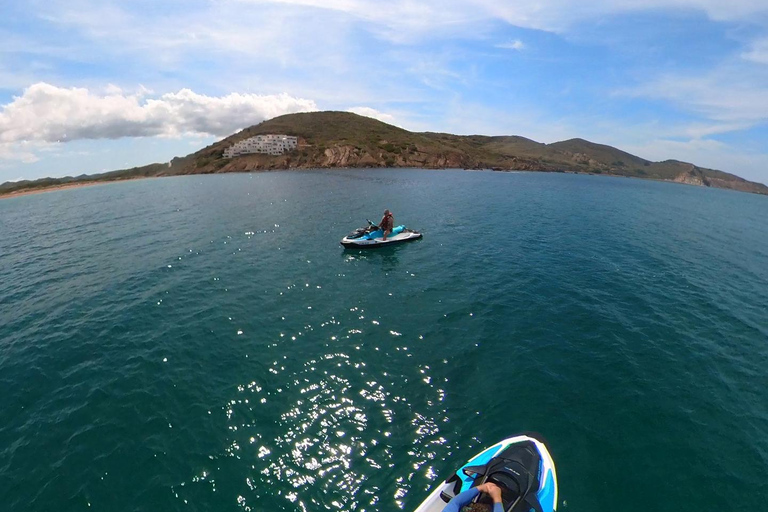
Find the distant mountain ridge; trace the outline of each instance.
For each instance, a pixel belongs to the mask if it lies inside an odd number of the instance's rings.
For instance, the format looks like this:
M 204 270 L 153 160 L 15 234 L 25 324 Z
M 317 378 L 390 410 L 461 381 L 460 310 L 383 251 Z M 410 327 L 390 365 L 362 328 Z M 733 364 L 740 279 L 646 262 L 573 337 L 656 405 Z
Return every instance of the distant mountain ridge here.
M 768 186 L 745 180 L 735 175 L 674 160 L 652 162 L 612 147 L 576 138 L 550 144 L 541 143 L 519 136 L 461 136 L 444 133 L 412 132 L 369 118 L 346 112 L 313 112 L 280 116 L 250 127 L 187 156 L 175 158 L 166 164 L 155 164 L 101 174 L 5 183 L 0 186 L 0 195 L 71 184 L 179 175 L 254 171 L 261 170 L 355 167 L 404 167 L 490 169 L 502 171 L 519 170 L 599 174 L 659 180 L 763 194 L 768 195 Z M 229 159 L 223 156 L 224 149 L 241 140 L 257 135 L 271 133 L 298 136 L 298 150 L 278 156 L 259 154 L 244 155 Z

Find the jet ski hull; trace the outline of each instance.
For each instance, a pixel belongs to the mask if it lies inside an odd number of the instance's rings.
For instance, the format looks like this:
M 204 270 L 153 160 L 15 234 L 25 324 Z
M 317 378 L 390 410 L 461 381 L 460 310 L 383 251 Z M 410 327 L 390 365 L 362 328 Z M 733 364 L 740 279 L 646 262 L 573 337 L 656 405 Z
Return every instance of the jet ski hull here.
M 556 470 L 554 462 L 545 444 L 536 434 L 529 433 L 506 439 L 484 450 L 472 458 L 446 480 L 440 483 L 414 512 L 442 512 L 448 501 L 459 493 L 473 487 L 474 481 L 479 475 L 468 475 L 463 472 L 464 468 L 481 466 L 489 463 L 492 459 L 513 446 L 533 443 L 538 454 L 539 458 L 537 479 L 539 483 L 538 489 L 532 489 L 542 508 L 542 512 L 555 512 L 557 507 L 558 494 Z M 527 510 L 526 503 L 520 503 L 522 509 Z
M 419 239 L 423 236 L 421 233 L 405 228 L 405 226 L 396 226 L 386 240 L 383 239 L 383 231 L 377 230 L 363 234 L 362 236 L 359 235 L 360 231 L 343 238 L 340 243 L 346 248 L 357 248 L 361 249 L 376 248 L 398 244 Z

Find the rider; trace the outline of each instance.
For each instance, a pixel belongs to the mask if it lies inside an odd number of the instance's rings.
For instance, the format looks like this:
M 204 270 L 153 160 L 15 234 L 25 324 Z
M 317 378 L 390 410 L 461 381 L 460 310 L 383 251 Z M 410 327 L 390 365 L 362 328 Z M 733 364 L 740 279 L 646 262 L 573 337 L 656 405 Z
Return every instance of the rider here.
M 394 220 L 393 215 L 387 208 L 379 224 L 379 228 L 383 231 L 383 240 L 387 241 L 386 240 L 388 235 L 391 233 L 394 226 Z
M 489 482 L 471 488 L 455 496 L 446 506 L 442 512 L 458 512 L 471 503 L 473 499 L 481 493 L 489 494 L 493 502 L 492 512 L 503 512 L 502 497 L 502 491 L 496 484 Z M 491 510 L 490 505 L 477 503 L 471 510 Z

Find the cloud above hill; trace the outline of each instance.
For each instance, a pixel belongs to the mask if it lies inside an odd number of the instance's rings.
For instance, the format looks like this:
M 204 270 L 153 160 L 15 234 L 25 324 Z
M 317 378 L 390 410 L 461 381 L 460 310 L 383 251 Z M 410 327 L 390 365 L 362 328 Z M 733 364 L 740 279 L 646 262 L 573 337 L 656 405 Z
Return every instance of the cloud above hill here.
M 357 107 L 353 107 L 348 109 L 348 111 L 359 115 L 368 117 L 376 119 L 386 123 L 393 124 L 395 123 L 395 119 L 393 115 L 382 112 L 370 107 L 361 106 Z
M 94 91 L 84 88 L 64 88 L 42 82 L 32 85 L 0 110 L 0 143 L 41 142 L 46 143 L 90 139 L 117 139 L 125 137 L 177 136 L 193 134 L 220 136 L 228 135 L 240 129 L 279 115 L 317 110 L 315 101 L 293 97 L 287 94 L 265 95 L 234 93 L 218 97 L 204 95 L 185 89 L 152 98 L 144 88 L 131 94 L 113 86 L 104 91 Z

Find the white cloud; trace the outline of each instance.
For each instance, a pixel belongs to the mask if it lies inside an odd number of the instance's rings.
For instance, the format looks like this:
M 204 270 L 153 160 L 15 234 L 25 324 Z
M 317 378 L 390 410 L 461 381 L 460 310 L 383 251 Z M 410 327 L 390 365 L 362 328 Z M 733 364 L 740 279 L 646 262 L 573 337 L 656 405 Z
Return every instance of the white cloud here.
M 735 0 L 728 2 L 717 0 L 595 0 L 588 2 L 574 2 L 570 0 L 543 0 L 535 2 L 499 2 L 495 0 L 474 0 L 473 2 L 495 17 L 502 19 L 515 26 L 554 32 L 563 32 L 585 20 L 605 18 L 605 16 L 645 11 L 688 11 L 704 13 L 712 21 L 755 21 L 755 15 L 768 12 L 768 7 L 763 0 Z
M 0 167 L 6 167 L 12 164 L 32 164 L 40 161 L 42 155 L 46 153 L 55 152 L 60 144 L 53 143 L 37 140 L 27 140 L 15 142 L 7 142 L 1 139 L 0 140 Z
M 347 111 L 363 116 L 370 117 L 389 124 L 394 124 L 395 118 L 390 114 L 385 113 L 372 108 L 370 107 L 360 106 L 349 108 Z
M 19 162 L 27 164 L 37 162 L 39 159 L 33 151 L 31 151 L 28 144 L 21 147 L 12 144 L 4 143 L 0 143 L 0 161 L 4 161 Z
M 382 38 L 395 42 L 406 43 L 425 36 L 432 38 L 454 33 L 458 31 L 465 32 L 469 26 L 476 27 L 488 18 L 488 12 L 484 10 L 479 11 L 475 10 L 477 2 L 463 0 L 424 0 L 420 1 L 406 0 L 392 0 L 385 5 L 377 0 L 236 0 L 240 3 L 268 5 L 275 4 L 314 8 L 320 10 L 331 11 L 345 15 L 352 21 L 358 23 L 362 21 L 368 24 L 367 28 Z
M 238 55 L 281 65 L 316 65 L 319 61 L 337 69 L 348 62 L 349 40 L 362 30 L 393 43 L 408 43 L 452 37 L 477 39 L 487 37 L 504 24 L 522 28 L 562 33 L 578 28 L 577 24 L 590 20 L 604 20 L 610 16 L 640 12 L 686 11 L 703 14 L 713 21 L 731 21 L 757 24 L 768 15 L 768 3 L 762 0 L 595 0 L 586 3 L 567 0 L 511 1 L 483 0 L 392 0 L 383 5 L 380 0 L 218 0 L 214 2 L 194 2 L 191 6 L 179 1 L 169 1 L 153 7 L 151 15 L 134 3 L 103 0 L 96 5 L 86 0 L 50 0 L 38 9 L 49 23 L 76 32 L 99 45 L 87 49 L 119 55 L 140 54 L 144 61 L 155 61 L 174 68 L 185 56 L 202 54 L 224 56 L 236 65 Z M 520 50 L 519 43 L 512 40 L 512 49 Z M 52 51 L 60 51 L 50 44 Z
M 295 48 L 316 47 L 347 35 L 349 30 L 366 30 L 383 39 L 397 43 L 409 43 L 420 40 L 459 36 L 469 38 L 483 37 L 501 22 L 521 28 L 563 33 L 586 20 L 602 19 L 608 16 L 643 11 L 689 11 L 702 13 L 714 21 L 743 21 L 754 23 L 758 15 L 768 13 L 768 7 L 763 0 L 734 0 L 726 3 L 721 0 L 594 0 L 590 2 L 574 2 L 570 0 L 552 0 L 505 2 L 494 0 L 392 0 L 383 5 L 380 0 L 221 0 L 189 6 L 182 2 L 166 2 L 165 8 L 154 8 L 151 18 L 130 3 L 105 0 L 94 6 L 93 2 L 81 0 L 49 0 L 41 10 L 49 22 L 63 26 L 74 27 L 93 40 L 122 42 L 125 47 L 144 49 L 148 58 L 173 60 L 175 54 L 183 53 L 193 48 L 204 48 L 210 51 L 223 50 L 246 54 L 266 53 L 281 59 L 301 58 Z M 311 30 L 312 38 L 302 37 Z
M 286 94 L 272 95 L 241 94 L 235 93 L 218 97 L 202 95 L 187 89 L 164 94 L 157 98 L 147 98 L 144 88 L 136 93 L 126 93 L 112 85 L 102 94 L 83 88 L 63 88 L 45 83 L 37 83 L 27 88 L 21 96 L 16 97 L 0 111 L 0 143 L 16 143 L 24 141 L 58 142 L 85 139 L 115 139 L 124 137 L 173 136 L 196 134 L 223 136 L 242 128 L 282 114 L 317 110 L 314 101 L 290 96 Z
M 586 3 L 569 0 L 541 0 L 537 2 L 501 2 L 495 0 L 392 0 L 384 8 L 379 0 L 227 0 L 198 4 L 189 9 L 178 9 L 184 2 L 172 2 L 149 17 L 131 4 L 105 0 L 95 10 L 82 0 L 51 0 L 44 11 L 52 23 L 78 31 L 112 59 L 129 55 L 142 61 L 160 61 L 162 69 L 193 76 L 214 89 L 224 75 L 231 82 L 245 76 L 262 85 L 264 80 L 258 70 L 269 68 L 278 81 L 285 70 L 301 70 L 302 77 L 279 91 L 309 83 L 318 88 L 331 84 L 330 90 L 353 87 L 353 81 L 364 82 L 356 88 L 365 92 L 381 88 L 382 80 L 374 86 L 358 73 L 377 74 L 366 58 L 355 54 L 359 42 L 354 35 L 363 30 L 398 43 L 449 36 L 483 38 L 498 30 L 499 22 L 529 29 L 563 32 L 586 20 L 599 20 L 611 15 L 645 11 L 686 11 L 702 13 L 712 20 L 757 23 L 768 15 L 768 4 L 763 0 L 734 0 L 725 4 L 720 0 L 596 0 Z M 197 60 L 200 56 L 226 63 L 216 74 L 196 72 L 197 67 L 186 65 L 189 58 Z M 751 61 L 768 62 L 768 44 L 757 41 L 742 57 Z M 445 88 L 439 74 L 425 73 L 423 84 L 436 89 Z M 522 41 L 513 39 L 497 46 L 519 51 L 526 47 Z M 422 55 L 411 47 L 405 47 L 411 62 L 418 62 Z M 406 96 L 416 95 L 415 87 L 409 87 Z M 357 95 L 352 101 L 362 103 L 368 100 Z
M 768 72 L 761 72 L 753 68 L 743 68 L 730 66 L 715 70 L 705 75 L 670 74 L 651 79 L 646 83 L 633 89 L 619 92 L 620 94 L 668 101 L 677 106 L 711 121 L 717 122 L 721 128 L 747 128 L 768 121 L 768 90 L 765 86 Z M 711 133 L 728 131 L 721 129 Z
M 495 45 L 497 48 L 514 50 L 519 51 L 524 50 L 525 46 L 523 42 L 519 40 L 511 41 Z
M 742 54 L 744 59 L 762 64 L 768 64 L 768 38 L 764 38 L 753 42 L 749 51 Z
M 594 0 L 590 2 L 574 2 L 570 0 L 550 0 L 507 2 L 495 0 L 422 0 L 418 2 L 411 0 L 391 0 L 383 9 L 380 0 L 237 0 L 242 3 L 291 5 L 336 11 L 381 26 L 392 39 L 407 38 L 442 30 L 465 30 L 489 19 L 497 19 L 522 28 L 560 32 L 581 21 L 629 12 L 671 10 L 686 10 L 701 12 L 714 21 L 755 21 L 755 15 L 768 12 L 768 7 L 763 0 L 734 0 L 727 2 L 720 0 Z
M 647 140 L 644 144 L 632 145 L 625 145 L 622 150 L 635 154 L 652 161 L 663 161 L 671 159 L 692 162 L 700 166 L 712 166 L 716 163 L 712 160 L 712 156 L 719 156 L 718 160 L 722 161 L 725 154 L 729 160 L 729 165 L 717 167 L 715 168 L 727 168 L 731 167 L 733 155 L 732 149 L 722 142 L 709 139 L 673 140 L 657 138 Z M 706 160 L 707 164 L 701 163 Z
M 710 136 L 748 129 L 750 127 L 748 123 L 693 123 L 686 126 L 679 128 L 679 135 L 695 140 L 702 139 Z
M 315 12 L 308 16 L 306 8 L 273 2 L 240 2 L 233 0 L 185 3 L 171 0 L 153 5 L 151 14 L 129 2 L 104 0 L 96 6 L 89 0 L 51 0 L 39 9 L 45 12 L 44 19 L 55 29 L 75 32 L 85 41 L 97 42 L 98 46 L 80 49 L 79 55 L 104 53 L 122 58 L 138 58 L 141 62 L 161 65 L 165 71 L 184 72 L 184 59 L 191 57 L 199 61 L 201 56 L 212 57 L 231 66 L 245 65 L 252 66 L 267 63 L 283 66 L 299 63 L 305 64 L 322 62 L 342 65 L 344 60 L 337 59 L 337 54 L 343 52 L 343 41 L 346 36 L 346 20 L 327 10 Z M 240 60 L 246 55 L 250 60 Z

